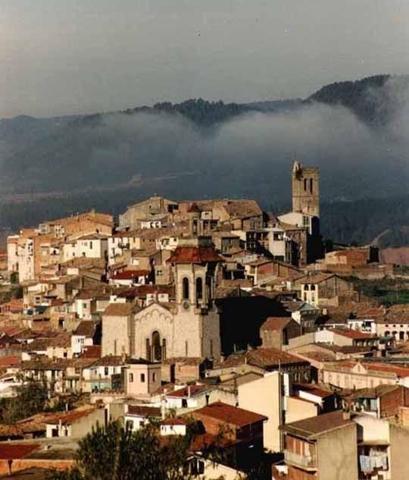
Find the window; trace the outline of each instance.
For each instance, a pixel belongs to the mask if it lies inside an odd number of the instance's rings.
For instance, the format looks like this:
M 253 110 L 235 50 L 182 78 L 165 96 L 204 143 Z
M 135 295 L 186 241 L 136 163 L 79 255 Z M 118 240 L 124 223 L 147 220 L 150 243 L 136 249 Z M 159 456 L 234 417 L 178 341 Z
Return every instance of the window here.
M 92 249 L 93 247 L 93 243 L 91 240 L 89 243 L 89 248 Z
M 182 295 L 184 300 L 189 300 L 189 279 L 186 277 L 184 277 L 182 281 Z
M 145 383 L 145 375 L 146 374 L 142 373 L 140 375 L 140 381 L 141 383 Z
M 203 282 L 202 278 L 197 278 L 196 281 L 196 301 L 199 302 L 203 300 Z
M 129 383 L 133 383 L 134 379 L 134 377 L 133 373 L 130 373 L 129 376 Z
M 310 192 L 312 195 L 313 191 L 313 179 L 310 179 L 309 182 L 309 186 Z
M 109 373 L 109 369 L 110 368 L 106 367 L 104 369 L 104 374 L 107 376 Z
M 307 179 L 304 179 L 304 191 L 307 191 Z
M 155 382 L 156 380 L 156 373 L 153 373 L 152 376 L 152 381 Z

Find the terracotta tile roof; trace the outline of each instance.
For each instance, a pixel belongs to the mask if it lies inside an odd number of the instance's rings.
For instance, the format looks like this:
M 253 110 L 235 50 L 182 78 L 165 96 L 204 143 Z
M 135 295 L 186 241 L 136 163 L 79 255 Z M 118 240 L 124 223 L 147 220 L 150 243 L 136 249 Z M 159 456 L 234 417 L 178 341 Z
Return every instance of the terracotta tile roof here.
M 355 423 L 345 416 L 343 411 L 334 411 L 336 412 L 331 412 L 284 425 L 280 428 L 284 431 L 292 435 L 307 439 L 314 439 L 328 432 L 351 425 L 355 425 Z
M 328 352 L 312 351 L 304 351 L 296 354 L 299 356 L 304 358 L 308 360 L 320 362 L 330 362 L 334 361 L 335 358 L 335 354 L 332 354 Z
M 119 293 L 117 297 L 134 298 L 143 298 L 150 294 L 167 294 L 171 297 L 175 295 L 175 287 L 166 285 L 141 285 L 129 288 Z
M 56 425 L 56 424 L 69 425 L 73 423 L 81 418 L 85 417 L 92 413 L 96 410 L 96 407 L 83 407 L 85 408 L 78 409 L 71 411 L 60 413 L 56 413 L 50 418 L 46 420 L 46 423 Z
M 187 425 L 187 420 L 179 417 L 174 417 L 176 418 L 168 418 L 161 421 L 161 425 Z
M 374 399 L 379 398 L 386 394 L 401 388 L 406 388 L 399 385 L 380 385 L 373 388 L 365 388 L 356 390 L 346 397 L 349 399 L 368 398 Z
M 0 437 L 7 438 L 7 439 L 16 438 L 20 438 L 24 436 L 24 432 L 22 428 L 15 424 L 11 425 L 7 424 L 0 424 Z
M 111 277 L 112 280 L 132 280 L 136 279 L 140 277 L 145 277 L 149 276 L 150 272 L 149 270 L 125 270 L 125 271 L 114 273 L 116 274 Z
M 258 204 L 255 200 L 241 199 L 236 200 L 228 200 L 224 202 L 224 207 L 229 215 L 233 218 L 245 218 L 262 215 L 262 210 Z
M 80 358 L 88 359 L 96 358 L 100 358 L 101 356 L 101 346 L 99 345 L 95 345 L 91 346 L 85 346 L 82 354 Z
M 171 257 L 166 262 L 174 264 L 183 263 L 190 263 L 199 264 L 213 262 L 221 262 L 222 260 L 213 247 L 193 247 L 184 246 L 180 247 L 177 247 Z
M 298 284 L 317 284 L 328 280 L 334 277 L 338 276 L 334 274 L 323 273 L 319 272 L 321 273 L 311 273 L 307 275 L 305 275 L 297 279 L 295 283 Z
M 346 361 L 333 362 L 326 364 L 324 368 L 327 370 L 338 371 L 338 369 L 342 371 L 349 371 L 353 369 L 356 365 L 361 364 L 369 373 L 378 374 L 382 375 L 382 374 L 391 376 L 395 378 L 402 378 L 409 377 L 409 367 L 404 365 L 399 364 L 395 364 L 376 362 L 361 362 L 349 360 L 344 360 Z
M 125 365 L 126 361 L 122 356 L 107 355 L 107 356 L 102 357 L 92 364 L 92 367 L 105 366 L 118 366 Z
M 16 367 L 20 366 L 21 362 L 21 357 L 15 356 L 0 356 L 0 369 L 3 369 L 12 367 Z
M 79 324 L 73 333 L 73 335 L 75 335 L 84 336 L 88 338 L 92 338 L 94 335 L 96 331 L 98 325 L 99 324 L 93 321 L 88 321 L 82 320 Z
M 10 444 L 0 443 L 0 460 L 10 460 L 23 458 L 27 456 L 40 447 L 36 444 Z
M 282 330 L 291 322 L 292 318 L 290 317 L 268 317 L 267 319 L 262 325 L 260 329 L 263 330 Z
M 316 385 L 312 384 L 297 384 L 293 387 L 298 391 L 302 391 L 310 393 L 310 394 L 318 396 L 322 398 L 326 398 L 335 395 L 332 391 L 321 388 Z
M 252 350 L 248 352 L 248 363 L 265 368 L 276 366 L 282 366 L 296 364 L 302 364 L 308 363 L 301 359 L 286 352 L 277 349 L 271 348 L 257 348 L 259 349 Z
M 138 307 L 135 305 L 129 302 L 121 303 L 117 302 L 119 303 L 113 303 L 109 304 L 103 313 L 103 315 L 108 316 L 127 316 L 138 311 Z
M 184 398 L 186 397 L 199 395 L 209 390 L 209 386 L 207 385 L 190 385 L 192 386 L 187 386 L 181 389 L 176 390 L 168 394 L 167 396 L 173 398 Z
M 267 420 L 267 417 L 247 410 L 229 405 L 222 402 L 216 402 L 197 410 L 195 410 L 190 413 L 194 418 L 199 417 L 208 417 L 239 427 L 239 428 L 248 425 Z
M 161 408 L 159 407 L 155 407 L 139 405 L 129 405 L 128 408 L 128 412 L 124 415 L 133 415 L 145 417 L 161 417 Z
M 384 323 L 401 324 L 409 324 L 409 304 L 396 304 L 398 305 L 393 305 L 388 308 L 384 317 L 383 321 Z
M 330 330 L 337 334 L 348 338 L 359 340 L 366 340 L 379 338 L 375 335 L 374 335 L 364 332 L 359 331 L 359 330 L 339 328 L 335 328 Z
M 21 362 L 21 370 L 33 370 L 37 371 L 54 370 L 65 370 L 69 364 L 69 360 L 65 359 L 55 359 L 57 360 L 46 358 L 40 358 Z
M 223 362 L 219 364 L 216 368 L 227 368 L 240 366 L 246 363 L 264 369 L 282 367 L 289 365 L 304 364 L 308 364 L 307 361 L 286 352 L 273 348 L 258 348 L 253 350 L 249 350 L 245 352 L 232 354 Z

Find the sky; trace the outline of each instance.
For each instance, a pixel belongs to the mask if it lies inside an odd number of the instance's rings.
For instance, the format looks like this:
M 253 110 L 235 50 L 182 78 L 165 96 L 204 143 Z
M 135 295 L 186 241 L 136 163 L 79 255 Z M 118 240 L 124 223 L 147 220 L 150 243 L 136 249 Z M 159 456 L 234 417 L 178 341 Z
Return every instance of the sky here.
M 190 98 L 241 102 L 284 98 L 305 97 L 323 85 L 331 82 L 356 79 L 379 73 L 409 74 L 409 0 L 0 0 L 0 118 L 19 115 L 48 116 L 118 110 L 163 101 L 180 101 Z

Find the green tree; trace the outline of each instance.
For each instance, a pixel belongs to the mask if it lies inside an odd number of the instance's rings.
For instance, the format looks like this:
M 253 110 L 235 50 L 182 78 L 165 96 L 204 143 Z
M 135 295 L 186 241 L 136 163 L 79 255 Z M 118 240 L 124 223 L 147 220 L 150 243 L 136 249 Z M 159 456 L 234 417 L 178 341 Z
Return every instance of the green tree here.
M 105 428 L 98 426 L 79 442 L 75 468 L 68 472 L 54 473 L 51 478 L 56 480 L 187 480 L 191 477 L 183 468 L 188 457 L 188 442 L 182 437 L 176 437 L 168 438 L 166 442 L 162 444 L 154 426 L 150 425 L 134 433 L 124 428 L 117 422 L 112 422 Z
M 17 396 L 11 399 L 8 399 L 3 403 L 1 415 L 3 423 L 14 423 L 19 420 L 23 419 L 45 410 L 48 402 L 48 391 L 45 383 L 29 380 L 16 388 Z

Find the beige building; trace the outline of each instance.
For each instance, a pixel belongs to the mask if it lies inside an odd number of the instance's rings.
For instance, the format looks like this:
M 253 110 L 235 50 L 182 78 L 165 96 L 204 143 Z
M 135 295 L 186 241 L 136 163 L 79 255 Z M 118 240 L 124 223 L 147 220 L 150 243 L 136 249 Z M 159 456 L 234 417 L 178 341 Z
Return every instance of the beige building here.
M 391 385 L 400 384 L 404 386 L 409 386 L 409 367 L 401 365 L 391 364 L 376 362 L 340 361 L 341 362 L 325 363 L 321 373 L 323 383 L 332 385 L 346 389 L 352 389 L 373 388 L 382 385 Z
M 102 317 L 102 356 L 111 355 L 129 355 L 133 354 L 132 350 L 131 326 L 134 312 L 138 310 L 137 306 L 131 303 L 118 303 L 110 303 L 105 310 Z
M 409 430 L 392 423 L 387 420 L 379 419 L 367 414 L 355 415 L 351 418 L 358 426 L 358 446 L 359 478 L 364 478 L 386 480 L 404 479 L 409 478 L 409 464 L 406 457 L 409 446 Z
M 178 209 L 178 204 L 175 202 L 165 198 L 157 196 L 153 196 L 145 200 L 130 206 L 128 208 L 123 214 L 119 216 L 119 228 L 122 230 L 130 230 L 142 228 L 162 228 L 167 222 L 168 216 Z
M 301 295 L 301 299 L 315 307 L 321 307 L 338 306 L 342 298 L 351 298 L 354 296 L 354 292 L 352 283 L 334 274 L 317 273 L 313 274 L 311 273 L 303 277 L 299 278 L 295 281 L 295 286 L 300 288 Z
M 343 411 L 336 411 L 287 424 L 282 427 L 285 437 L 285 461 L 288 467 L 288 480 L 358 480 L 357 449 L 357 426 Z
M 142 359 L 130 359 L 126 365 L 125 376 L 125 391 L 127 396 L 149 396 L 158 390 L 161 385 L 161 364 L 157 363 L 152 363 Z

